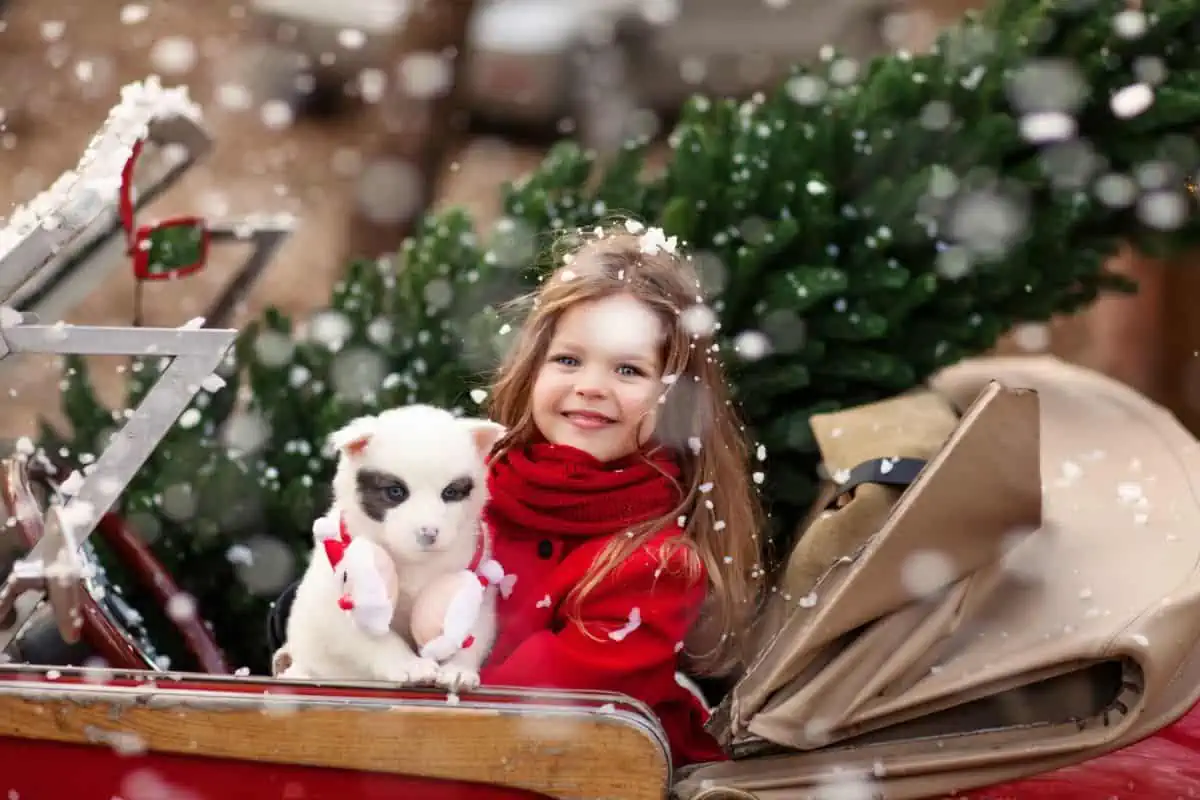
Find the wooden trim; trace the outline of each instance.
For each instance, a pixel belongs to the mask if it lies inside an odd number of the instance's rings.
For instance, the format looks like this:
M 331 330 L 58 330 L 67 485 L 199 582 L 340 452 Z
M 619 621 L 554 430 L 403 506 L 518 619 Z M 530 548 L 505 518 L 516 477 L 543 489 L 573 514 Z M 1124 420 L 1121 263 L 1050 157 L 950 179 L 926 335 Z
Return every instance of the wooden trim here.
M 0 735 L 105 747 L 132 740 L 151 752 L 295 765 L 315 766 L 514 787 L 568 800 L 615 796 L 629 800 L 662 800 L 670 777 L 669 757 L 654 726 L 641 715 L 612 706 L 585 708 L 538 702 L 510 703 L 462 699 L 457 705 L 432 692 L 426 700 L 399 700 L 382 696 L 334 697 L 288 691 L 288 684 L 278 683 L 270 693 L 183 690 L 160 686 L 120 686 L 0 680 Z

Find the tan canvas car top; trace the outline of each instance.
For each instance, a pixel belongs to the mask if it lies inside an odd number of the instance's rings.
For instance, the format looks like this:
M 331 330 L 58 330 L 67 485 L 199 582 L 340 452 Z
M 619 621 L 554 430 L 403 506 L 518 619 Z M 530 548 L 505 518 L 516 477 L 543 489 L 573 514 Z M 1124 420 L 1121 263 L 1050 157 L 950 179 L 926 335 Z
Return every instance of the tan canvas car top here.
M 852 547 L 812 585 L 789 585 L 790 569 L 779 594 L 793 596 L 793 607 L 714 720 L 714 731 L 746 758 L 686 772 L 675 789 L 679 798 L 754 797 L 769 800 L 816 797 L 819 786 L 848 777 L 870 784 L 870 796 L 901 800 L 930 797 L 1005 781 L 1085 760 L 1128 744 L 1182 716 L 1200 696 L 1200 445 L 1170 414 L 1124 385 L 1050 357 L 979 360 L 958 365 L 934 379 L 936 393 L 965 413 L 961 423 L 879 528 L 841 538 Z M 859 447 L 852 458 L 891 457 L 885 436 L 878 451 Z M 814 423 L 826 460 L 835 449 Z M 1041 508 L 1028 491 L 1040 481 Z M 1024 524 L 1042 511 L 1040 528 Z

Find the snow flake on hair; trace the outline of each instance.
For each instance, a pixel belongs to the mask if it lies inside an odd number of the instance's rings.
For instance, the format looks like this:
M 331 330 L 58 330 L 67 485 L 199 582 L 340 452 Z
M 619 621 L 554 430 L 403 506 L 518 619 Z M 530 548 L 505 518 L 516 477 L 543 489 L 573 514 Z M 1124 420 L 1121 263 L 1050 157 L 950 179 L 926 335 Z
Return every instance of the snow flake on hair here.
M 640 238 L 640 248 L 642 253 L 652 255 L 661 251 L 676 256 L 677 242 L 677 236 L 667 237 L 663 229 L 658 227 L 648 229 Z

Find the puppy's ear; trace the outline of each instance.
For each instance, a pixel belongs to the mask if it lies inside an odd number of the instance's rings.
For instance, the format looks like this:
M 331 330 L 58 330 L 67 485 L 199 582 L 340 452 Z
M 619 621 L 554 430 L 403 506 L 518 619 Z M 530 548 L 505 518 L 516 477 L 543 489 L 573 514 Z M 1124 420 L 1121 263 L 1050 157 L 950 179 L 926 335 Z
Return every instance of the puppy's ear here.
M 353 456 L 361 453 L 377 430 L 378 418 L 373 416 L 364 416 L 353 420 L 345 426 L 329 436 L 329 444 L 338 452 Z
M 461 422 L 467 429 L 474 441 L 478 454 L 483 461 L 487 459 L 496 443 L 504 434 L 507 430 L 502 425 L 486 419 L 472 418 L 462 418 Z

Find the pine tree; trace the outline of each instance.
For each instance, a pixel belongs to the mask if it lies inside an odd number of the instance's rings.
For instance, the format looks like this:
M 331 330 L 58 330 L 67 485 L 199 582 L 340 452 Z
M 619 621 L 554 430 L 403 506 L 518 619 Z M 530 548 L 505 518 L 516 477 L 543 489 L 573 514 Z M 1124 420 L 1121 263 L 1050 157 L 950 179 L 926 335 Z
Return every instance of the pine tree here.
M 427 217 L 392 262 L 351 264 L 326 308 L 301 331 L 275 311 L 244 331 L 228 371 L 250 395 L 245 407 L 234 408 L 232 388 L 190 411 L 124 497 L 123 512 L 159 526 L 154 548 L 197 601 L 235 661 L 263 670 L 262 623 L 273 586 L 242 563 L 265 552 L 300 563 L 307 552 L 311 519 L 323 509 L 332 462 L 321 454 L 327 433 L 356 415 L 415 400 L 476 412 L 488 372 L 508 340 L 496 304 L 530 288 L 551 264 L 550 241 L 628 214 L 686 241 L 706 278 L 736 396 L 766 457 L 764 490 L 777 531 L 789 531 L 814 495 L 819 459 L 807 423 L 810 414 L 878 400 L 918 385 L 939 368 L 988 349 L 1012 326 L 1082 309 L 1102 291 L 1132 289 L 1104 266 L 1123 240 L 1154 254 L 1191 243 L 1197 230 L 1190 188 L 1200 160 L 1193 136 L 1200 119 L 1200 0 L 1163 0 L 1144 15 L 1121 0 L 1007 0 L 942 36 L 929 54 L 888 56 L 860 66 L 829 51 L 769 94 L 743 102 L 695 98 L 670 136 L 671 159 L 658 175 L 646 170 L 647 142 L 632 142 L 603 166 L 572 142 L 559 143 L 530 177 L 502 189 L 504 217 L 484 235 L 457 209 Z M 66 447 L 75 454 L 92 448 L 104 420 L 77 364 L 63 398 L 75 430 Z M 191 515 L 171 514 L 166 495 L 184 478 L 196 486 Z M 260 595 L 237 588 L 237 576 L 262 587 Z

